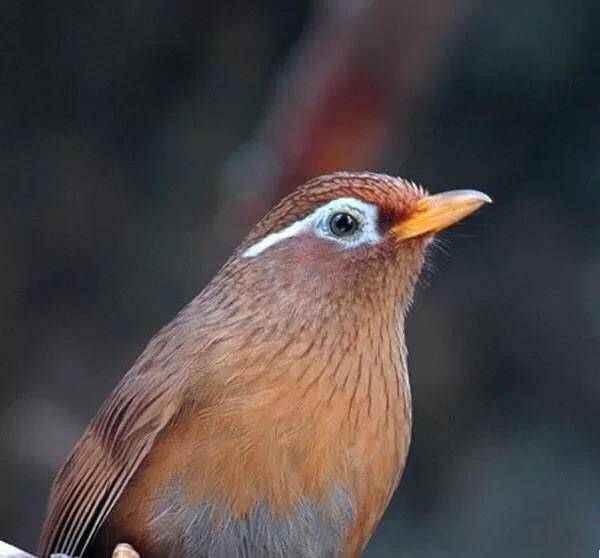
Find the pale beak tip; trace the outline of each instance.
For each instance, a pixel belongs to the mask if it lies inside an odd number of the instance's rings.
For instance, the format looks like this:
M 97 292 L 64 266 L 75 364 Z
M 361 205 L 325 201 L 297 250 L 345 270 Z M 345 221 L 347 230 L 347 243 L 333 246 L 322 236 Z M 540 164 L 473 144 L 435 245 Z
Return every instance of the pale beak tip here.
M 485 203 L 491 204 L 493 203 L 493 199 L 488 195 L 482 192 L 479 192 L 481 196 L 481 200 Z
M 479 202 L 483 205 L 484 204 L 489 204 L 493 203 L 492 198 L 488 195 L 478 190 L 464 189 L 466 190 L 456 190 L 449 193 L 456 195 L 456 197 L 463 197 L 466 199 L 470 199 L 474 201 Z

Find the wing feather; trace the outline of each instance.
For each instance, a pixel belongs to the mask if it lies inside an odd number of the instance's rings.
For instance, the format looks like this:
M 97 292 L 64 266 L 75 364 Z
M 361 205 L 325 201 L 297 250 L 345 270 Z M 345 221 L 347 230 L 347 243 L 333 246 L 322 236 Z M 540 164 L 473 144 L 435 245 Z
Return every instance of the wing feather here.
M 151 449 L 158 435 L 175 416 L 182 406 L 185 367 L 177 367 L 177 351 L 170 347 L 168 353 L 169 358 L 160 358 L 162 350 L 168 345 L 158 334 L 104 404 L 67 460 L 53 484 L 47 513 L 38 549 L 38 555 L 45 558 L 54 553 L 62 553 L 72 556 L 82 556 L 121 495 L 127 484 Z

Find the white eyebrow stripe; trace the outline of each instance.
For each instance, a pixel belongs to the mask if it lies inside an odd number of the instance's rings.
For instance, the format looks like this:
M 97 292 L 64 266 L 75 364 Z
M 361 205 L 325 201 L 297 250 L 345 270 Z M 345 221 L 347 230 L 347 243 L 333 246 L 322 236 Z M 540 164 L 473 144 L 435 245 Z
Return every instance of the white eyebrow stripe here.
M 242 257 L 252 258 L 257 256 L 272 246 L 284 240 L 295 236 L 319 223 L 324 217 L 339 211 L 346 211 L 357 214 L 363 221 L 363 234 L 358 242 L 350 242 L 338 240 L 350 247 L 366 243 L 374 244 L 381 239 L 377 230 L 378 208 L 361 200 L 350 197 L 345 197 L 333 200 L 319 207 L 306 217 L 293 223 L 281 230 L 268 235 L 248 248 L 242 253 Z M 317 229 L 316 233 L 320 236 L 327 236 Z
M 301 220 L 297 221 L 285 228 L 277 232 L 270 234 L 251 246 L 243 252 L 242 256 L 248 258 L 255 257 L 267 249 L 283 240 L 297 235 L 309 225 L 312 219 L 312 214 Z

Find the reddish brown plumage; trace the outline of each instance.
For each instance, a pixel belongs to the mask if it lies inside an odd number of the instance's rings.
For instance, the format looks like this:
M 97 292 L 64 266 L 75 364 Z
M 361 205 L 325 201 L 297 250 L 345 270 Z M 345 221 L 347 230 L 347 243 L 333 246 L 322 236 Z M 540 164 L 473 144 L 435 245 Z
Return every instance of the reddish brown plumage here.
M 39 551 L 43 558 L 54 552 L 80 553 L 91 540 L 90 550 L 106 551 L 107 545 L 123 541 L 133 544 L 143 558 L 187 554 L 186 541 L 178 535 L 190 509 L 202 502 L 218 502 L 224 512 L 210 512 L 216 530 L 222 513 L 242 522 L 249 518 L 258 504 L 266 506 L 274 518 L 287 518 L 304 502 L 326 510 L 331 492 L 343 487 L 351 502 L 352 516 L 341 535 L 336 556 L 357 557 L 369 538 L 402 474 L 410 439 L 411 411 L 404 339 L 404 318 L 422 263 L 426 234 L 398 244 L 387 231 L 415 211 L 416 204 L 427 195 L 423 190 L 400 179 L 366 173 L 339 173 L 310 181 L 276 206 L 253 230 L 205 290 L 156 335 L 95 418 L 60 473 L 54 485 Z M 307 216 L 327 202 L 343 197 L 356 198 L 378 207 L 381 242 L 352 249 L 307 232 L 278 243 L 256 257 L 244 258 L 244 251 L 262 239 Z M 179 506 L 157 518 L 157 505 L 180 493 Z M 248 550 L 243 556 L 273 556 Z M 308 552 L 297 556 L 334 556 Z M 337 521 L 323 512 L 324 523 Z

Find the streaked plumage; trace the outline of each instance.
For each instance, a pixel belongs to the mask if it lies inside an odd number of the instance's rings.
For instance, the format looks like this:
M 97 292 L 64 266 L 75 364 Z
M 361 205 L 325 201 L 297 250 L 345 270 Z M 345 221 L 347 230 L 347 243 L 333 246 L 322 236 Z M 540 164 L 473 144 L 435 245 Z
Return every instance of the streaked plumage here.
M 363 550 L 400 479 L 410 442 L 411 408 L 404 337 L 404 319 L 423 260 L 423 252 L 431 234 L 420 234 L 398 242 L 394 235 L 398 224 L 412 218 L 426 194 L 421 188 L 400 179 L 367 173 L 339 173 L 313 180 L 282 201 L 252 231 L 203 292 L 156 335 L 98 413 L 55 480 L 39 549 L 42 558 L 59 551 L 75 556 L 107 555 L 116 542 L 130 542 L 143 558 L 354 557 Z M 323 206 L 340 198 L 359 200 L 348 211 L 364 211 L 362 203 L 374 208 L 376 230 L 364 242 L 330 239 L 319 218 L 308 218 Z M 302 219 L 305 224 L 280 234 Z

